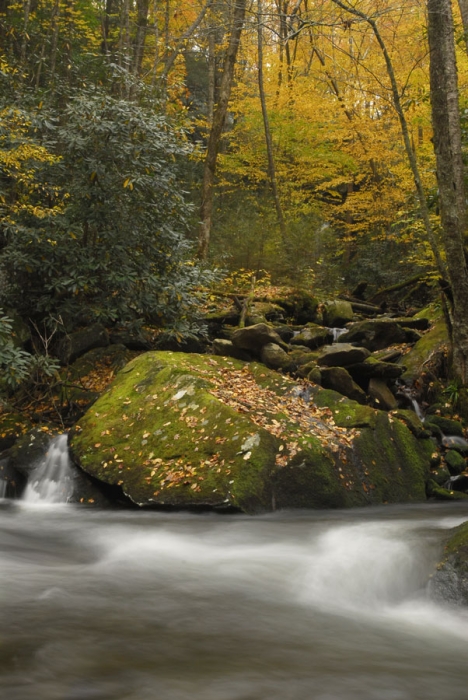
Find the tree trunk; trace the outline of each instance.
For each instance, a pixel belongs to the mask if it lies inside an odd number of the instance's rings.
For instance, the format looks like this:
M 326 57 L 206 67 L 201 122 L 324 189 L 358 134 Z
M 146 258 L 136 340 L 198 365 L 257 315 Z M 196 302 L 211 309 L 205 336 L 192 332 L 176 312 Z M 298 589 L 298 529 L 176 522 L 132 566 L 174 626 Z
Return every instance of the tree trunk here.
M 458 0 L 458 3 L 462 20 L 464 35 L 465 46 L 468 54 L 468 0 Z
M 240 40 L 244 23 L 247 0 L 235 0 L 231 33 L 225 59 L 219 92 L 219 99 L 213 117 L 213 121 L 209 136 L 205 160 L 203 181 L 201 194 L 202 198 L 200 213 L 200 226 L 197 256 L 202 259 L 207 259 L 211 230 L 214 190 L 214 184 L 219 146 L 225 122 L 234 76 L 234 72 Z
M 363 12 L 346 4 L 340 0 L 332 0 L 336 5 L 346 12 L 365 21 L 369 24 L 380 47 L 385 61 L 387 73 L 390 80 L 393 105 L 399 119 L 406 153 L 412 172 L 415 184 L 421 218 L 424 224 L 426 233 L 438 270 L 442 277 L 446 275 L 445 265 L 440 254 L 438 243 L 431 224 L 426 197 L 418 165 L 411 143 L 410 132 L 402 104 L 395 73 L 390 55 L 375 20 L 370 16 Z
M 443 242 L 445 249 L 449 279 L 453 296 L 452 322 L 453 336 L 453 366 L 454 372 L 464 385 L 468 385 L 468 320 L 466 313 L 468 306 L 468 273 L 463 242 L 466 222 L 466 204 L 464 186 L 464 171 L 462 155 L 458 92 L 458 85 L 451 0 L 428 0 L 428 36 L 430 52 L 430 77 L 432 116 L 443 233 Z
M 279 194 L 273 150 L 273 145 L 268 115 L 264 86 L 263 65 L 263 11 L 262 0 L 257 0 L 257 36 L 258 58 L 258 81 L 263 120 L 268 163 L 268 170 L 271 188 L 274 200 L 283 245 L 286 245 L 287 239 L 286 227 Z
M 147 31 L 149 7 L 149 0 L 137 0 L 137 25 L 135 39 L 135 43 L 133 65 L 133 72 L 135 76 L 140 76 L 142 67 Z

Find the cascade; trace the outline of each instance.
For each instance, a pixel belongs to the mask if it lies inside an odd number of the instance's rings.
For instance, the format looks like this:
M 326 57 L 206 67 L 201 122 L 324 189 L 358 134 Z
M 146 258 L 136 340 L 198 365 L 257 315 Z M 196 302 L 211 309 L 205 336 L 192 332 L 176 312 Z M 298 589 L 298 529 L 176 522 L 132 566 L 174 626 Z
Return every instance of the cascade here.
M 53 438 L 43 461 L 32 471 L 26 488 L 22 498 L 23 502 L 30 503 L 66 503 L 71 495 L 73 487 L 71 463 L 68 453 L 68 434 L 63 434 Z

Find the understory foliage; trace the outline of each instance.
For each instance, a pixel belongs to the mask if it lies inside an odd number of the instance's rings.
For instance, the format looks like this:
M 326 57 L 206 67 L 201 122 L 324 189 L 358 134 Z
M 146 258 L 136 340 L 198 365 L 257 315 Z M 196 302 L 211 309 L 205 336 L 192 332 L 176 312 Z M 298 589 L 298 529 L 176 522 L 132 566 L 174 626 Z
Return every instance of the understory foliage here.
M 191 304 L 190 286 L 196 281 L 197 269 L 187 263 L 189 247 L 183 235 L 190 209 L 184 198 L 178 177 L 181 162 L 191 150 L 183 132 L 153 107 L 110 96 L 100 89 L 91 87 L 66 95 L 65 109 L 37 105 L 26 109 L 4 108 L 0 138 L 3 187 L 0 272 L 6 282 L 2 294 L 2 304 L 35 321 L 59 317 L 66 330 L 98 320 L 107 323 L 149 322 L 170 324 L 185 316 Z

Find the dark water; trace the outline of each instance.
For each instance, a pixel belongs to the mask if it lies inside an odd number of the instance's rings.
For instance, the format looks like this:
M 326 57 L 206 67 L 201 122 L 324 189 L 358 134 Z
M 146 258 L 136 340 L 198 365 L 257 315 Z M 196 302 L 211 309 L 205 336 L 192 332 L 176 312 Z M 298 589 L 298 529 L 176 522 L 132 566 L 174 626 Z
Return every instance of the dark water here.
M 99 512 L 66 506 L 11 505 L 0 508 L 0 586 L 2 601 L 2 624 L 0 628 L 0 698 L 10 700 L 468 700 L 468 613 L 434 604 L 426 593 L 427 579 L 448 529 L 468 519 L 468 507 L 428 506 L 350 512 L 281 514 L 259 518 L 228 516 Z

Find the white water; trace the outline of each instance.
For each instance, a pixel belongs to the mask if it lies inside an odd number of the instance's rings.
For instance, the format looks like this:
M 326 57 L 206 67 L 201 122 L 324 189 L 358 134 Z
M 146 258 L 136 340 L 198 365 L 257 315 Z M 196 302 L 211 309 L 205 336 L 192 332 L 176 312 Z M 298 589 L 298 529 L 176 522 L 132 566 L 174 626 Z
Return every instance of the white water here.
M 23 505 L 0 511 L 0 588 L 4 599 L 0 654 L 0 698 L 7 700 L 465 700 L 468 696 L 468 615 L 465 610 L 445 608 L 431 600 L 425 588 L 448 529 L 468 519 L 467 505 L 393 507 L 361 511 L 285 513 L 259 518 L 229 516 L 88 511 L 74 507 L 39 509 Z
M 67 442 L 68 438 L 66 433 L 53 439 L 41 464 L 32 472 L 22 498 L 26 503 L 44 503 L 48 504 L 61 503 L 66 503 L 72 492 L 72 474 Z

